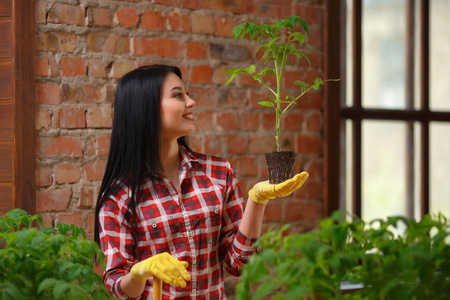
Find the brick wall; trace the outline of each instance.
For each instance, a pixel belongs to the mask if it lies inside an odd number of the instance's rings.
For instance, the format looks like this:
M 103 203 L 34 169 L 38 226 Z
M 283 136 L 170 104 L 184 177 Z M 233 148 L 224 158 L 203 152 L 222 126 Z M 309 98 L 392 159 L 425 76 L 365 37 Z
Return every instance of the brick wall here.
M 275 150 L 275 129 L 272 111 L 255 104 L 266 96 L 249 78 L 240 78 L 228 87 L 222 86 L 228 77 L 220 71 L 233 66 L 242 66 L 254 61 L 255 45 L 247 40 L 234 41 L 230 35 L 234 26 L 245 21 L 268 23 L 297 13 L 310 24 L 310 42 L 318 51 L 309 53 L 313 69 L 302 66 L 287 68 L 286 75 L 289 80 L 293 78 L 312 81 L 317 74 L 322 75 L 323 59 L 323 31 L 324 13 L 322 0 L 281 0 L 277 1 L 251 0 L 162 0 L 142 1 L 138 0 L 118 1 L 96 0 L 36 0 L 36 25 L 37 177 L 37 212 L 44 216 L 47 226 L 57 221 L 75 224 L 84 228 L 92 239 L 94 224 L 94 207 L 107 158 L 112 121 L 114 93 L 117 80 L 128 71 L 145 64 L 160 63 L 175 64 L 181 68 L 190 93 L 197 102 L 195 117 L 199 129 L 190 139 L 194 150 L 224 157 L 231 162 L 237 173 L 245 198 L 249 187 L 267 176 L 264 153 Z M 265 225 L 288 222 L 294 224 L 294 231 L 305 231 L 315 226 L 321 217 L 322 204 L 323 163 L 322 158 L 323 134 L 322 91 L 308 94 L 286 117 L 282 125 L 282 149 L 297 152 L 297 170 L 306 170 L 311 174 L 305 186 L 291 197 L 270 202 L 265 217 Z M 291 84 L 285 83 L 284 91 L 295 93 Z

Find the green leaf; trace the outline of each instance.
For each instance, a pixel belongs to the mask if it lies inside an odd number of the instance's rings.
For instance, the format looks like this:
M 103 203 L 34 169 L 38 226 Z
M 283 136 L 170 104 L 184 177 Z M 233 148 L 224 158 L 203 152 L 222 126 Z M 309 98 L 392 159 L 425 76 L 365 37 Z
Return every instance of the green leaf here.
M 63 299 L 62 297 L 69 291 L 70 287 L 71 286 L 67 283 L 63 281 L 59 280 L 55 286 L 53 290 L 53 295 L 55 299 Z
M 295 32 L 291 34 L 295 37 L 295 41 L 296 40 L 301 44 L 303 44 L 305 40 L 305 36 L 301 33 L 299 32 Z
M 261 101 L 259 102 L 258 103 L 258 104 L 266 107 L 274 107 L 274 103 L 270 101 Z
M 244 28 L 245 28 L 245 24 L 243 23 L 244 24 L 240 24 L 235 27 L 232 32 L 233 34 L 234 39 L 236 40 L 239 36 Z
M 48 278 L 46 279 L 45 279 L 39 284 L 37 292 L 40 294 L 46 289 L 51 288 L 59 281 L 54 278 Z
M 274 291 L 277 287 L 275 280 L 271 279 L 273 280 L 268 280 L 261 284 L 256 290 L 253 295 L 252 299 L 256 299 L 255 300 L 264 298 L 266 295 L 270 294 L 270 292 Z
M 314 80 L 313 89 L 315 90 L 317 90 L 321 87 L 319 86 L 324 84 L 324 83 L 322 79 L 318 77 Z

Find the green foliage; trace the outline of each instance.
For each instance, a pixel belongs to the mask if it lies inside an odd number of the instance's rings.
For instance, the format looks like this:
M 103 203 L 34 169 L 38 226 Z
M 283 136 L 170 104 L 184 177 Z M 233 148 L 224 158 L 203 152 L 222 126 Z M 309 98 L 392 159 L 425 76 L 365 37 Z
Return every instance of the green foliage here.
M 355 217 L 352 222 L 344 220 L 345 212 L 336 212 L 329 218 L 321 220 L 320 229 L 302 234 L 295 234 L 284 236 L 285 227 L 279 230 L 271 229 L 256 242 L 263 250 L 251 258 L 249 263 L 243 267 L 243 272 L 237 288 L 237 299 L 305 299 L 391 299 L 395 300 L 416 299 L 446 299 L 450 293 L 450 233 L 448 219 L 441 215 L 433 218 L 427 215 L 420 222 L 403 217 L 390 217 L 385 220 L 377 220 L 367 223 Z M 362 284 L 364 287 L 352 293 L 342 295 L 340 285 L 344 280 Z
M 0 217 L 0 299 L 69 299 L 111 299 L 110 295 L 102 282 L 102 277 L 94 272 L 94 261 L 104 263 L 104 255 L 95 242 L 87 240 L 84 230 L 76 226 L 58 223 L 56 228 L 46 227 L 42 229 L 42 217 L 38 215 L 31 216 L 25 211 L 16 209 L 10 211 L 4 216 Z M 41 229 L 33 228 L 34 221 L 38 223 Z
M 302 60 L 306 60 L 310 67 L 310 62 L 309 58 L 305 52 L 298 50 L 299 46 L 305 45 L 314 50 L 306 41 L 305 34 L 309 35 L 309 27 L 306 21 L 297 16 L 292 16 L 279 21 L 274 24 L 264 24 L 258 25 L 251 22 L 242 23 L 236 26 L 233 30 L 234 39 L 248 37 L 252 40 L 256 39 L 259 45 L 255 53 L 264 50 L 261 61 L 265 67 L 269 62 L 273 67 L 266 67 L 262 71 L 258 72 L 253 64 L 246 68 L 231 68 L 222 72 L 231 75 L 225 85 L 226 85 L 235 79 L 237 75 L 241 74 L 250 76 L 269 90 L 272 95 L 265 101 L 258 102 L 261 106 L 274 108 L 276 116 L 276 133 L 277 150 L 281 151 L 280 140 L 280 131 L 281 119 L 284 113 L 300 98 L 311 89 L 316 90 L 327 81 L 337 81 L 333 79 L 323 80 L 317 76 L 313 84 L 309 84 L 300 80 L 296 80 L 293 84 L 300 87 L 300 94 L 295 96 L 289 94 L 282 100 L 281 91 L 281 81 L 284 67 L 290 64 L 286 62 L 290 56 L 295 56 Z M 276 90 L 272 89 L 263 79 L 263 75 L 272 75 L 276 76 Z

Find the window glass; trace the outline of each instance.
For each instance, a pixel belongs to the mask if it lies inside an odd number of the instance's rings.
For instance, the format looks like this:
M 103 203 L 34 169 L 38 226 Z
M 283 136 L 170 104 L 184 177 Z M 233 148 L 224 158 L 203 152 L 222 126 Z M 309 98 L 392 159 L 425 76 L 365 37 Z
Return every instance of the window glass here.
M 430 110 L 450 110 L 450 25 L 450 0 L 434 0 L 430 2 L 430 46 Z
M 365 120 L 362 124 L 362 208 L 361 214 L 363 219 L 368 220 L 393 215 L 406 215 L 406 126 L 406 122 L 389 121 L 377 121 Z
M 442 212 L 448 219 L 450 210 L 450 127 L 449 123 L 442 123 L 434 122 L 430 124 L 430 213 Z
M 405 0 L 364 0 L 362 9 L 362 107 L 371 108 L 402 109 L 406 108 L 405 93 L 405 47 L 406 25 L 406 5 Z

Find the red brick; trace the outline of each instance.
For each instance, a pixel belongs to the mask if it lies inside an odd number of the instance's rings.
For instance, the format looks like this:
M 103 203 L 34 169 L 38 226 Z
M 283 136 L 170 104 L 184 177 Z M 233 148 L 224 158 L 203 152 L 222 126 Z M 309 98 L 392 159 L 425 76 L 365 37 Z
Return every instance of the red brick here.
M 304 171 L 308 172 L 310 180 L 311 179 L 318 179 L 322 180 L 323 176 L 324 169 L 323 168 L 323 161 L 319 159 L 318 160 L 314 160 L 307 163 L 305 165 L 303 169 Z
M 321 92 L 311 91 L 302 96 L 297 102 L 296 105 L 297 110 L 298 109 L 314 109 L 319 110 L 323 108 L 323 100 Z
M 322 139 L 320 136 L 300 135 L 297 138 L 296 148 L 296 152 L 298 153 L 307 154 L 315 154 L 320 155 L 322 152 Z
M 307 116 L 306 121 L 306 127 L 308 130 L 317 131 L 321 131 L 323 122 L 322 121 L 322 115 L 318 112 L 313 112 Z
M 189 93 L 192 99 L 196 100 L 196 105 L 197 107 L 206 108 L 212 108 L 216 107 L 217 103 L 217 98 L 214 90 L 210 89 L 193 88 L 189 88 Z
M 91 25 L 95 26 L 104 27 L 111 27 L 112 23 L 112 13 L 110 9 L 104 8 L 90 8 L 90 17 L 92 18 L 91 23 Z
M 54 167 L 55 177 L 55 184 L 73 183 L 77 182 L 80 180 L 81 174 L 79 166 L 76 165 L 71 163 L 60 163 L 62 164 L 58 164 Z
M 87 163 L 83 168 L 83 171 L 87 180 L 94 181 L 98 181 L 103 179 L 105 168 L 106 170 L 106 165 L 107 161 L 106 160 L 96 159 L 95 161 Z
M 216 28 L 215 35 L 218 36 L 229 37 L 233 37 L 233 30 L 237 24 L 236 20 L 235 19 L 220 17 L 216 17 L 215 20 L 215 30 Z
M 193 33 L 206 34 L 213 34 L 214 32 L 214 17 L 211 15 L 193 15 L 192 18 L 192 22 L 191 24 Z
M 88 62 L 88 69 L 89 77 L 96 78 L 100 78 L 105 79 L 106 77 L 106 69 L 107 65 L 101 60 L 97 59 L 90 59 Z
M 210 111 L 194 111 L 194 114 L 195 124 L 197 128 L 197 130 L 206 130 L 211 129 L 211 124 L 213 124 L 213 113 Z
M 300 189 L 295 192 L 294 193 L 294 197 L 298 199 L 322 199 L 323 197 L 323 182 L 318 180 L 313 180 L 312 178 L 308 178 L 308 179 Z
M 135 37 L 134 40 L 134 54 L 138 56 L 151 55 L 162 57 L 168 57 L 181 58 L 183 53 L 183 44 L 181 41 L 174 39 L 154 38 L 140 37 Z
M 225 146 L 229 154 L 246 154 L 249 149 L 249 141 L 247 137 L 240 135 L 227 135 L 226 138 L 226 144 Z
M 224 139 L 225 140 L 223 136 L 219 135 L 210 135 L 208 134 L 204 136 L 204 143 L 203 147 L 206 153 L 211 154 L 217 154 L 224 153 L 222 149 L 225 143 Z
M 260 114 L 258 113 L 244 113 L 241 118 L 241 129 L 246 130 L 251 130 L 253 131 L 258 129 L 259 127 L 259 118 Z
M 167 18 L 168 20 L 169 30 L 179 32 L 188 32 L 190 31 L 191 25 L 189 15 L 175 12 L 170 12 Z
M 102 156 L 107 156 L 109 153 L 111 138 L 111 136 L 109 135 L 102 135 L 97 137 L 97 155 Z
M 95 154 L 96 150 L 95 149 L 96 139 L 93 137 L 89 137 L 84 148 L 84 155 L 91 155 Z
M 285 216 L 284 220 L 290 222 L 302 220 L 304 216 L 304 211 L 305 207 L 303 203 L 302 203 L 298 201 L 294 202 L 286 203 L 287 204 L 285 212 Z
M 75 44 L 76 38 L 75 34 L 71 33 L 55 32 L 38 32 L 35 42 L 37 52 L 38 51 L 49 51 L 68 52 L 72 52 L 75 50 L 76 42 Z
M 256 154 L 263 154 L 269 152 L 275 151 L 276 149 L 276 142 L 274 136 L 272 135 L 257 136 L 253 135 L 250 139 L 250 149 L 251 153 Z
M 96 106 L 89 108 L 88 108 L 86 116 L 87 127 L 90 128 L 111 128 L 112 126 L 112 109 L 110 105 L 109 104 L 105 104 L 105 105 Z
M 88 215 L 86 231 L 87 237 L 92 236 L 94 235 L 95 225 L 95 215 L 96 214 L 92 213 Z M 104 271 L 101 265 L 102 264 L 96 264 L 95 269 L 94 271 L 101 276 L 102 276 Z
M 57 136 L 59 137 L 54 137 L 49 140 L 45 148 L 45 154 L 50 157 L 58 156 L 69 157 L 82 157 L 82 150 L 81 141 L 80 137 L 62 136 Z
M 201 65 L 197 66 L 193 66 L 191 69 L 190 81 L 191 83 L 200 84 L 209 84 L 211 83 L 212 71 L 211 67 L 208 65 Z
M 79 200 L 77 204 L 77 208 L 82 209 L 91 208 L 94 202 L 94 188 L 92 187 L 88 187 L 84 186 L 82 187 L 81 187 Z
M 260 92 L 252 90 L 250 92 L 248 107 L 253 108 L 260 109 L 264 107 L 257 103 L 261 101 L 265 101 L 269 100 L 268 95 L 268 93 L 264 92 Z
M 45 77 L 49 75 L 49 60 L 47 57 L 44 57 L 40 58 L 36 58 L 35 63 L 35 75 L 38 76 L 43 76 Z
M 70 201 L 71 195 L 72 193 L 70 189 L 58 189 L 56 190 L 48 190 L 38 191 L 36 197 L 36 213 L 50 212 L 55 211 L 65 211 Z
M 82 6 L 78 5 L 73 6 L 68 4 L 55 3 L 52 7 L 48 14 L 48 23 L 69 24 L 73 24 L 81 26 L 85 25 L 85 10 Z
M 45 110 L 38 110 L 36 113 L 36 130 L 38 131 L 42 129 L 49 130 L 51 126 L 51 114 L 49 111 Z
M 218 112 L 216 115 L 216 123 L 218 126 L 217 130 L 222 130 L 226 131 L 235 130 L 239 128 L 238 118 L 237 115 L 236 111 L 231 112 L 227 111 L 228 112 Z
M 287 17 L 292 15 L 291 1 L 287 0 L 275 1 L 251 0 L 249 0 L 249 11 L 247 11 L 253 15 L 265 17 L 274 17 L 279 19 L 283 19 Z
M 154 0 L 154 3 L 162 4 L 167 6 L 171 6 L 175 7 L 184 8 L 195 10 L 200 8 L 199 4 L 200 0 L 188 0 L 190 1 L 182 0 Z
M 226 0 L 228 1 L 220 0 L 202 0 L 201 4 L 203 9 L 209 9 L 223 11 L 231 12 L 239 14 L 243 14 L 247 12 L 247 0 Z
M 186 55 L 188 59 L 206 59 L 207 57 L 207 50 L 208 48 L 207 43 L 199 41 L 190 41 L 186 42 Z
M 128 54 L 130 51 L 130 45 L 128 37 L 119 36 L 114 34 L 104 33 L 93 33 L 91 32 L 87 34 L 88 51 L 93 52 L 104 52 L 118 54 Z
M 62 96 L 63 102 L 68 103 L 101 103 L 103 99 L 103 94 L 102 87 L 96 86 L 91 83 L 64 83 L 62 86 Z
M 283 115 L 282 122 L 282 126 L 281 126 L 283 131 L 298 131 L 302 128 L 303 116 L 301 113 L 296 113 L 288 111 Z
M 61 103 L 61 98 L 59 85 L 54 83 L 36 83 L 36 102 L 39 104 L 57 104 Z
M 256 161 L 254 156 L 250 156 L 252 157 L 240 157 L 239 160 L 239 174 L 243 176 L 257 176 L 258 174 L 258 165 Z
M 217 94 L 218 102 L 221 107 L 226 108 L 240 109 L 246 107 L 247 105 L 247 98 L 248 98 L 246 90 L 238 89 L 232 89 L 227 87 L 227 88 L 217 90 Z
M 36 184 L 38 187 L 42 187 L 49 186 L 51 185 L 53 181 L 52 176 L 52 171 L 51 167 L 45 166 L 38 166 L 36 169 Z
M 136 64 L 134 60 L 118 60 L 116 61 L 115 61 L 112 67 L 112 77 L 114 78 L 118 78 L 118 79 L 122 77 L 127 73 L 135 69 L 136 68 Z
M 223 73 L 223 71 L 229 69 L 229 67 L 227 66 L 221 66 L 217 68 L 214 68 L 213 70 L 212 81 L 213 83 L 218 85 L 222 85 L 228 80 L 229 76 L 228 74 Z
M 49 62 L 50 76 L 54 78 L 54 77 L 59 76 L 59 67 L 57 61 L 53 59 L 52 58 Z
M 80 107 L 64 107 L 60 109 L 59 120 L 60 128 L 85 128 L 86 124 L 85 111 L 85 109 Z
M 282 215 L 282 206 L 280 202 L 275 200 L 272 200 L 267 203 L 265 210 L 263 222 L 279 222 L 283 220 Z
M 262 127 L 264 130 L 268 130 L 275 131 L 276 127 L 276 118 L 275 111 L 271 108 L 267 108 L 270 109 L 270 112 L 265 113 L 261 114 L 262 122 Z
M 86 75 L 86 64 L 84 59 L 83 58 L 75 57 L 62 57 L 61 60 L 61 75 L 66 76 L 82 76 Z
M 138 24 L 139 20 L 139 15 L 136 10 L 135 8 L 118 8 L 116 12 L 116 16 L 118 25 L 122 27 L 130 28 L 135 26 Z
M 160 11 L 150 10 L 144 10 L 141 16 L 141 21 L 140 28 L 144 29 L 151 30 L 163 31 L 165 28 L 165 13 Z
M 313 25 L 321 25 L 323 22 L 323 17 L 324 11 L 322 7 L 318 6 L 309 6 L 302 4 L 299 4 L 295 5 L 295 15 L 301 16 L 301 18 L 305 19 L 310 26 Z
M 82 215 L 79 213 L 57 213 L 55 217 L 55 224 L 59 223 L 66 224 L 72 224 L 78 227 L 81 227 L 82 225 Z
M 35 5 L 35 22 L 39 24 L 46 24 L 47 22 L 46 17 L 47 19 L 47 15 L 48 3 L 40 1 L 37 1 Z
M 260 85 L 260 83 L 254 80 L 253 77 L 246 75 L 238 75 L 234 80 L 235 82 L 237 78 L 240 85 L 248 86 L 252 87 Z

